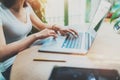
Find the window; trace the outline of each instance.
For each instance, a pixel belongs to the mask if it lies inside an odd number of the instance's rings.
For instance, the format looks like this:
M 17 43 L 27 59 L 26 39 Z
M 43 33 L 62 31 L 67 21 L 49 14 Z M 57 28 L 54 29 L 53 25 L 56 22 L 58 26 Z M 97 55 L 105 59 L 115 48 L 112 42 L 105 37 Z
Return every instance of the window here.
M 48 23 L 55 23 L 53 24 L 57 23 L 56 24 L 64 25 L 64 0 L 47 0 L 46 9 L 46 19 Z
M 86 8 L 85 10 L 86 0 L 68 0 L 68 6 L 69 20 L 69 25 L 76 24 L 84 23 L 85 21 L 85 12 Z
M 70 25 L 77 24 L 86 23 L 84 22 L 89 21 L 90 16 L 91 12 L 90 14 L 91 4 L 91 0 L 47 0 L 46 9 L 46 19 L 48 23 L 54 23 L 62 25 Z M 97 0 L 92 0 L 95 1 Z

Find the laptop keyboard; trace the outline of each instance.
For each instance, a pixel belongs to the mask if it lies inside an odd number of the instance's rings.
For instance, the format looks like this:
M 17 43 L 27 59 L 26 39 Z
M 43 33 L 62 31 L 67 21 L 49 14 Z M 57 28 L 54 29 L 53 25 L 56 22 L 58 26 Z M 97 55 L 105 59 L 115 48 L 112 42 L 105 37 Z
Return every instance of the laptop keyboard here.
M 89 47 L 90 37 L 89 39 L 90 35 L 91 34 L 85 33 L 85 49 L 87 49 L 88 50 L 90 46 Z
M 70 48 L 81 49 L 82 45 L 83 40 L 82 42 L 83 35 L 84 33 L 79 33 L 79 37 L 75 38 L 71 35 L 67 36 L 65 40 L 62 45 L 62 48 Z M 92 36 L 90 36 L 90 34 L 86 32 L 85 31 L 85 42 L 84 40 L 85 44 L 84 42 L 85 46 L 85 50 L 86 48 L 88 50 L 90 46 L 90 42 L 89 44 L 90 41 L 90 37 L 92 42 L 94 41 L 92 40 L 94 40 Z

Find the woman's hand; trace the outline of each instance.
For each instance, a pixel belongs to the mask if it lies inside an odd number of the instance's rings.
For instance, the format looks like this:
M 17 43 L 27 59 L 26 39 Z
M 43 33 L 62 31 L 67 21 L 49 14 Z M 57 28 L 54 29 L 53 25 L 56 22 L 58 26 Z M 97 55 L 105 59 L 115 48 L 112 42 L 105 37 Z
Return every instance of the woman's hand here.
M 68 35 L 71 34 L 76 37 L 78 36 L 78 32 L 71 28 L 64 27 L 60 27 L 56 25 L 53 25 L 52 28 L 57 34 L 59 30 L 60 34 L 64 36 L 64 35 Z
M 43 39 L 48 37 L 53 36 L 53 38 L 56 38 L 57 36 L 56 32 L 53 30 L 47 29 L 45 29 L 41 31 L 34 34 L 37 39 Z

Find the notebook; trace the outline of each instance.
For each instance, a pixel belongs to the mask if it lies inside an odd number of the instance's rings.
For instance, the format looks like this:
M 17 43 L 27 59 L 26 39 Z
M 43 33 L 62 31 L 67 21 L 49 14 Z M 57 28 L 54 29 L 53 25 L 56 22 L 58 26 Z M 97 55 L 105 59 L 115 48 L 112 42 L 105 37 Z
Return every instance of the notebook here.
M 109 10 L 111 5 L 108 1 L 104 0 L 101 0 L 100 4 L 96 12 L 94 17 L 93 18 L 87 31 L 81 32 L 77 32 L 79 33 L 79 37 L 75 38 L 71 35 L 67 36 L 63 36 L 59 35 L 56 39 L 51 38 L 51 37 L 47 39 L 44 40 L 44 42 L 39 49 L 40 52 L 45 52 L 60 53 L 75 54 L 86 54 L 91 46 L 96 36 L 96 34 L 104 18 Z
M 120 76 L 117 70 L 113 69 L 102 69 L 98 68 L 100 69 L 96 68 L 97 69 L 93 68 L 84 68 L 70 67 L 56 66 L 58 67 L 54 67 L 48 80 L 120 80 Z

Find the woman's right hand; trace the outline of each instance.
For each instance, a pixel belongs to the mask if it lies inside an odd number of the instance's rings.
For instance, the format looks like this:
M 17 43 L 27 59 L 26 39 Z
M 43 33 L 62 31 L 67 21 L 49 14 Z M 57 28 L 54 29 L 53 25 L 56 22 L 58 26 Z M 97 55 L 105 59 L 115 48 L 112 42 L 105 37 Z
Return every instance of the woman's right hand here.
M 45 29 L 41 31 L 34 34 L 32 35 L 36 35 L 34 36 L 38 39 L 43 39 L 48 37 L 53 36 L 53 38 L 56 38 L 57 36 L 56 32 L 53 30 L 47 29 Z

